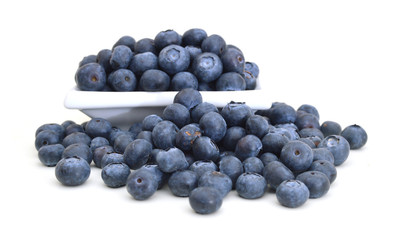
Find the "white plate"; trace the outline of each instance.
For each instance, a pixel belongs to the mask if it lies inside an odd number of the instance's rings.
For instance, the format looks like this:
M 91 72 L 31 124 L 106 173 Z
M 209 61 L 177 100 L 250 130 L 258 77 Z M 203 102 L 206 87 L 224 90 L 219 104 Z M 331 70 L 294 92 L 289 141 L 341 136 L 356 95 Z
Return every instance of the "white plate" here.
M 167 105 L 172 104 L 177 91 L 151 92 L 136 91 L 130 92 L 99 92 L 81 91 L 74 86 L 66 95 L 64 103 L 65 107 L 71 109 L 78 109 L 87 115 L 92 118 L 99 117 L 109 120 L 114 126 L 127 127 L 131 125 L 135 122 L 142 121 L 145 116 L 152 114 L 157 114 L 161 116 L 163 110 Z M 201 91 L 203 102 L 208 102 L 213 104 L 219 108 L 223 107 L 231 101 L 244 102 L 254 109 L 261 109 L 266 108 L 270 105 L 266 99 L 266 94 L 260 87 L 259 81 L 258 86 L 256 90 L 238 91 Z

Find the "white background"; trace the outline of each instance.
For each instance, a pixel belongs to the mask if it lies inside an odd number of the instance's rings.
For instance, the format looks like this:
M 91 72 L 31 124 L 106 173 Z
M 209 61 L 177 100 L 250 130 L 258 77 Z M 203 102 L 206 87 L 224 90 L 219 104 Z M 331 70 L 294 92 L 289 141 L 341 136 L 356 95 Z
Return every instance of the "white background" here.
M 282 239 L 365 239 L 400 239 L 400 148 L 400 88 L 398 83 L 401 79 L 401 6 L 399 1 L 341 1 L 147 1 L 37 1 L 1 1 L 0 6 L 0 38 L 1 116 L 0 225 L 0 239 L 154 239 L 159 238 L 184 239 L 251 238 Z M 234 191 L 225 199 L 220 210 L 214 214 L 206 216 L 196 215 L 189 206 L 188 199 L 173 197 L 167 188 L 158 192 L 149 201 L 136 201 L 123 189 L 109 189 L 102 182 L 99 169 L 93 168 L 89 180 L 80 187 L 64 187 L 55 180 L 54 169 L 43 166 L 39 161 L 33 144 L 36 128 L 43 124 L 71 119 L 79 123 L 89 119 L 77 110 L 66 110 L 63 105 L 64 96 L 74 84 L 74 75 L 79 61 L 85 56 L 111 47 L 118 38 L 124 35 L 131 35 L 137 40 L 147 37 L 152 38 L 160 31 L 172 28 L 181 34 L 193 27 L 205 29 L 210 34 L 220 34 L 229 43 L 241 48 L 247 60 L 256 62 L 260 67 L 260 78 L 266 88 L 266 98 L 261 100 L 268 106 L 274 101 L 286 102 L 296 108 L 303 103 L 312 104 L 320 110 L 321 121 L 330 120 L 339 122 L 343 127 L 356 123 L 365 128 L 369 135 L 368 143 L 363 149 L 351 152 L 348 160 L 338 168 L 338 176 L 327 195 L 320 199 L 311 200 L 299 209 L 288 209 L 280 206 L 272 192 L 257 200 L 240 199 Z

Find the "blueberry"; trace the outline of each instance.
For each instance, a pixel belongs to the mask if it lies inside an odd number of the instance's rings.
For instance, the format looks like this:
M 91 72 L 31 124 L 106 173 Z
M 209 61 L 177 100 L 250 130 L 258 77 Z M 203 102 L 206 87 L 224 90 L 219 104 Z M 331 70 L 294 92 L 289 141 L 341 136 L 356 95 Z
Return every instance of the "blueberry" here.
M 124 153 L 125 150 L 128 145 L 134 141 L 134 139 L 131 134 L 130 134 L 126 132 L 123 132 L 117 136 L 114 141 L 113 149 L 118 153 Z
M 132 52 L 135 52 L 135 46 L 136 42 L 134 38 L 130 36 L 122 36 L 122 37 L 118 39 L 116 43 L 113 45 L 112 49 L 113 49 L 118 46 L 123 45 L 129 47 Z
M 89 163 L 87 164 L 91 164 L 93 157 L 93 156 L 92 152 L 88 145 L 81 143 L 74 143 L 76 144 L 72 144 L 65 148 L 62 155 L 62 158 L 68 158 L 76 156 L 80 157 L 80 158 L 85 160 Z
M 121 187 L 126 185 L 127 179 L 131 172 L 129 166 L 124 163 L 110 163 L 103 168 L 101 172 L 101 176 L 103 181 L 108 187 L 115 188 Z
M 233 72 L 227 72 L 225 73 L 224 73 L 217 79 L 216 84 L 216 90 L 219 91 L 238 91 L 245 90 L 246 88 L 246 84 L 245 80 L 239 73 Z
M 148 131 L 152 131 L 155 126 L 160 122 L 164 120 L 159 116 L 154 114 L 153 114 L 145 117 L 142 122 L 142 130 Z
M 66 128 L 72 124 L 76 124 L 74 121 L 70 120 L 65 120 L 61 125 L 64 129 L 68 129 Z
M 264 153 L 259 157 L 265 167 L 269 162 L 275 161 L 279 161 L 278 156 L 274 154 L 269 152 L 266 152 Z M 263 170 L 262 171 L 263 173 Z
M 100 137 L 109 138 L 112 128 L 112 127 L 111 123 L 107 120 L 102 118 L 93 118 L 87 123 L 85 127 L 85 131 L 91 138 Z
M 318 110 L 317 109 L 317 108 L 311 105 L 307 104 L 304 104 L 300 106 L 297 110 L 298 111 L 303 111 L 311 114 L 316 116 L 319 121 L 320 117 Z
M 169 175 L 161 171 L 158 165 L 154 164 L 146 164 L 140 168 L 139 171 L 148 171 L 156 177 L 157 185 L 158 183 L 158 188 L 156 189 L 161 189 L 168 180 Z M 158 149 L 153 149 L 156 150 L 160 150 Z
M 286 165 L 289 169 L 295 173 L 303 172 L 303 171 L 307 170 L 311 166 L 313 159 L 313 152 L 311 148 L 306 144 L 300 141 L 294 140 L 296 141 L 291 141 L 284 145 L 281 152 L 280 157 L 280 161 Z
M 62 142 L 63 147 L 67 147 L 72 144 L 77 143 L 81 143 L 85 144 L 89 146 L 91 142 L 91 137 L 89 137 L 86 133 L 80 132 L 73 132 L 65 137 Z
M 188 124 L 180 129 L 176 135 L 176 140 L 175 142 L 177 147 L 181 149 L 183 151 L 189 151 L 192 149 L 192 145 L 196 138 L 200 136 L 201 136 L 201 130 L 198 125 L 192 124 Z
M 223 66 L 221 61 L 219 57 L 215 54 L 210 52 L 204 52 L 196 57 L 193 61 L 192 66 L 192 70 L 194 74 L 200 82 L 204 82 L 208 83 L 212 82 L 218 78 L 222 73 L 223 70 Z
M 181 197 L 188 197 L 193 189 L 195 189 L 198 185 L 198 178 L 195 172 L 194 172 L 190 170 L 180 170 L 175 172 L 171 175 L 171 176 L 168 181 L 168 184 L 169 188 L 173 194 L 173 195 Z
M 282 134 L 272 132 L 265 135 L 262 139 L 263 151 L 265 152 L 269 152 L 274 154 L 278 157 L 280 156 L 282 148 L 283 148 L 285 144 L 286 144 L 290 141 L 288 137 Z
M 198 55 L 202 54 L 202 51 L 200 47 L 198 47 L 187 45 L 189 46 L 185 46 L 185 48 L 188 52 L 190 56 L 190 61 L 192 64 L 194 60 Z M 188 69 L 189 70 L 191 70 L 192 66 L 192 65 L 191 63 Z
M 199 82 L 198 85 L 198 91 L 216 91 L 215 84 L 215 82 Z
M 285 166 L 282 162 L 278 161 L 271 161 L 264 167 L 263 171 L 263 175 L 266 179 L 267 185 L 270 189 L 275 190 L 283 181 L 295 179 L 295 177 L 292 171 Z
M 88 63 L 78 69 L 75 75 L 75 80 L 78 88 L 83 91 L 98 91 L 103 89 L 106 85 L 106 73 L 103 67 L 97 63 Z
M 366 132 L 361 126 L 355 124 L 353 125 L 348 126 L 341 132 L 341 136 L 345 138 L 349 143 L 350 147 L 350 149 L 358 149 L 364 146 L 366 143 L 368 139 L 368 136 Z
M 187 88 L 198 89 L 198 81 L 195 75 L 189 72 L 187 72 L 183 71 L 176 74 L 175 74 L 171 80 L 171 90 L 175 91 L 179 91 L 184 89 Z
M 77 156 L 73 156 L 75 157 L 65 158 L 61 159 L 57 164 L 55 168 L 55 174 L 58 181 L 67 186 L 75 186 L 83 184 L 89 177 L 91 170 L 89 165 L 87 161 Z
M 249 72 L 256 78 L 258 78 L 259 74 L 259 68 L 257 64 L 253 62 L 246 62 L 244 68 L 245 71 Z
M 350 150 L 350 146 L 348 142 L 344 137 L 337 135 L 331 135 L 322 140 L 318 147 L 321 148 L 325 148 L 327 149 L 333 154 L 334 158 L 334 166 L 338 166 L 345 162 L 349 155 Z
M 178 170 L 182 170 L 188 168 L 188 163 L 184 154 L 180 149 L 176 148 L 171 148 L 167 150 L 168 151 L 163 150 L 159 152 L 156 156 L 156 161 L 161 171 L 165 172 L 166 173 L 170 173 L 174 172 Z
M 248 157 L 250 158 L 246 158 L 243 162 L 244 172 L 252 172 L 260 174 L 263 174 L 263 170 L 264 166 L 263 162 L 258 158 L 256 157 Z
M 141 131 L 136 137 L 136 139 L 143 139 L 147 141 L 152 144 L 153 147 L 152 132 L 150 131 Z
M 131 133 L 133 138 L 135 138 L 143 129 L 143 127 L 142 122 L 136 122 L 134 123 L 129 127 L 128 132 Z
M 35 146 L 36 150 L 39 150 L 42 146 L 56 144 L 60 143 L 60 139 L 59 134 L 51 130 L 42 130 L 36 135 L 35 140 Z
M 340 135 L 342 130 L 341 126 L 339 123 L 332 121 L 326 121 L 321 124 L 320 129 L 324 135 L 324 137 L 326 137 L 330 135 Z
M 127 179 L 126 186 L 126 188 L 128 192 L 134 199 L 139 200 L 145 200 L 149 198 L 156 192 L 158 187 L 158 183 L 156 174 L 150 171 L 144 170 L 139 169 L 139 170 L 131 172 Z
M 238 141 L 235 149 L 235 153 L 238 158 L 242 160 L 246 160 L 245 159 L 250 157 L 254 157 L 258 155 L 262 148 L 262 143 L 260 139 L 257 136 L 253 135 L 246 135 L 246 136 L 242 138 Z
M 309 190 L 306 185 L 302 182 L 298 180 L 288 180 L 284 181 L 277 187 L 276 192 L 276 196 L 280 204 L 287 207 L 291 208 L 295 208 L 299 207 L 305 203 L 309 198 Z
M 59 137 L 59 138 L 61 142 L 66 135 L 66 127 L 63 126 L 59 124 L 53 123 L 47 123 L 49 124 L 44 124 L 39 127 L 36 131 L 35 134 L 35 138 L 41 131 L 46 130 L 50 130 L 56 133 Z
M 208 137 L 206 136 L 202 136 L 197 138 L 196 138 L 192 146 L 192 151 L 193 155 L 196 160 L 208 160 L 217 161 L 219 156 L 219 150 L 218 146 Z
M 109 146 L 101 146 L 103 147 L 96 148 L 93 152 L 93 162 L 94 162 L 96 167 L 101 168 L 101 161 L 103 157 L 106 153 L 110 153 L 115 151 L 114 150 L 113 147 Z
M 298 132 L 301 138 L 316 137 L 323 139 L 324 137 L 324 135 L 319 129 L 315 128 L 304 128 Z
M 155 125 L 155 126 L 152 131 L 152 137 L 154 145 L 158 148 L 163 149 L 167 149 L 175 146 L 175 143 L 176 135 L 179 130 L 177 126 L 173 123 L 170 121 L 164 120 Z
M 224 137 L 226 133 L 227 127 L 226 123 L 224 119 L 219 113 L 213 112 L 209 112 L 202 116 L 202 117 L 199 122 L 199 125 L 202 130 L 202 134 L 211 138 L 214 142 L 218 142 L 222 140 Z
M 198 178 L 205 174 L 207 172 L 217 171 L 218 167 L 217 166 L 213 161 L 209 160 L 199 160 L 192 163 L 189 168 L 191 171 L 195 172 L 198 177 Z
M 96 63 L 96 60 L 97 56 L 95 55 L 87 55 L 89 56 L 85 56 L 79 63 L 79 67 L 81 67 L 86 64 L 91 63 Z
M 172 122 L 178 127 L 180 128 L 190 123 L 190 115 L 189 110 L 183 105 L 178 103 L 174 103 L 165 107 L 163 111 L 163 118 L 164 120 L 168 120 Z
M 252 110 L 249 106 L 244 103 L 240 102 L 231 102 L 226 105 L 225 105 L 221 111 L 221 115 L 222 115 L 226 122 L 228 127 L 235 126 L 245 127 L 245 124 L 248 118 L 252 115 L 253 115 Z
M 223 199 L 220 193 L 217 189 L 210 187 L 198 187 L 191 191 L 189 198 L 189 202 L 191 207 L 196 213 L 203 214 L 210 214 L 217 211 L 221 207 Z
M 133 54 L 132 50 L 128 47 L 124 45 L 118 45 L 112 50 L 112 54 L 110 60 L 110 64 L 114 70 L 126 68 L 128 67 L 131 60 L 133 56 Z
M 219 35 L 215 34 L 209 36 L 202 41 L 201 47 L 203 52 L 209 52 L 219 55 L 224 51 L 226 47 L 226 43 L 224 39 Z
M 206 102 L 202 102 L 195 106 L 191 111 L 191 117 L 193 122 L 198 123 L 202 116 L 207 113 L 210 112 L 214 112 L 218 113 L 219 112 L 216 106 L 213 104 Z
M 201 187 L 212 187 L 218 190 L 220 194 L 224 197 L 231 191 L 232 187 L 232 182 L 230 177 L 223 173 L 216 171 L 208 171 L 201 175 L 198 182 L 198 186 Z
M 318 171 L 324 173 L 327 177 L 329 179 L 330 183 L 334 182 L 337 176 L 337 171 L 333 163 L 330 162 L 326 160 L 315 160 L 311 165 L 309 169 L 309 171 Z
M 221 53 L 220 57 L 223 65 L 223 71 L 226 72 L 234 72 L 242 75 L 245 69 L 245 61 L 243 53 L 239 50 L 235 48 L 227 48 Z
M 334 164 L 334 157 L 332 153 L 326 148 L 314 148 L 313 150 L 312 148 L 313 154 L 313 161 L 320 160 L 325 160 L 330 162 Z
M 187 50 L 184 48 L 178 45 L 169 45 L 162 49 L 159 54 L 158 61 L 160 68 L 167 73 L 172 75 L 185 70 L 189 67 L 190 61 L 190 56 Z
M 236 190 L 239 195 L 240 196 L 246 199 L 254 199 L 259 198 L 263 196 L 267 188 L 267 184 L 265 178 L 259 174 L 247 172 L 248 173 L 244 173 L 239 176 L 236 182 Z
M 309 137 L 307 138 L 299 138 L 298 140 L 305 143 L 306 144 L 313 149 L 315 149 L 319 143 L 320 143 L 321 139 L 317 137 Z M 315 139 L 317 141 L 316 143 L 318 144 L 315 144 Z
M 124 163 L 124 156 L 122 154 L 113 152 L 106 152 L 108 153 L 104 154 L 101 160 L 101 167 L 102 169 L 109 164 L 114 163 Z
M 175 96 L 173 101 L 174 103 L 178 103 L 183 105 L 189 110 L 193 109 L 195 107 L 203 102 L 202 96 L 199 91 L 196 90 L 191 88 L 187 88 L 179 91 Z
M 127 69 L 119 69 L 109 74 L 107 81 L 110 87 L 115 91 L 121 91 L 119 92 L 128 91 L 132 91 L 136 89 L 137 84 L 137 80 L 133 72 Z
M 242 162 L 236 157 L 234 156 L 226 156 L 222 158 L 221 157 L 219 164 L 219 171 L 229 176 L 233 184 L 233 186 L 234 188 L 237 180 L 237 179 L 244 171 Z
M 203 41 L 203 40 L 207 38 L 207 34 L 205 30 L 197 28 L 192 28 L 194 29 L 190 29 L 185 32 L 182 37 L 182 45 L 185 46 L 189 46 L 187 45 L 193 46 L 200 47 Z
M 310 113 L 307 113 L 303 111 L 299 111 L 297 112 L 297 116 L 295 122 L 295 123 L 299 130 L 301 130 L 304 128 L 318 128 L 320 127 L 319 120 L 316 116 Z
M 246 85 L 246 90 L 255 90 L 256 88 L 257 82 L 257 78 L 254 76 L 248 71 L 244 71 L 243 74 Z
M 252 134 L 260 138 L 262 138 L 268 133 L 269 125 L 269 124 L 266 118 L 259 115 L 251 115 L 246 121 L 245 127 L 247 132 L 247 134 Z
M 324 173 L 317 171 L 307 171 L 300 174 L 296 177 L 296 180 L 298 180 L 304 183 L 308 188 L 310 193 L 309 198 L 319 198 L 323 196 L 329 191 L 330 187 L 330 182 L 326 175 Z
M 137 139 L 132 142 L 126 146 L 123 156 L 124 160 L 124 162 L 132 169 L 138 169 L 147 163 L 148 160 L 152 150 L 152 144 L 147 141 L 143 139 Z
M 110 59 L 112 54 L 112 51 L 109 49 L 103 49 L 98 52 L 96 62 L 101 65 L 104 69 L 107 75 L 108 74 L 113 71 L 110 63 Z
M 273 125 L 287 123 L 294 123 L 296 120 L 297 115 L 295 109 L 288 105 L 284 103 L 279 103 L 273 106 L 272 106 L 270 110 L 269 119 Z
M 157 51 L 155 45 L 154 40 L 149 38 L 144 38 L 139 40 L 138 40 L 135 45 L 135 51 L 137 54 L 146 52 L 150 52 L 154 54 L 157 54 Z
M 65 134 L 66 136 L 74 132 L 85 132 L 84 128 L 81 125 L 73 123 L 74 124 L 70 124 L 66 129 L 65 127 Z
M 107 145 L 109 145 L 109 141 L 106 138 L 102 137 L 96 137 L 92 139 L 90 144 L 90 148 L 92 152 L 97 148 L 100 147 Z
M 176 45 L 181 45 L 182 39 L 182 38 L 176 31 L 172 30 L 165 30 L 167 31 L 162 31 L 157 34 L 154 39 L 154 43 L 157 50 L 160 51 L 164 48 L 169 45 L 175 44 Z
M 228 128 L 224 137 L 223 140 L 222 145 L 223 143 L 224 148 L 230 151 L 235 151 L 235 148 L 237 144 L 240 139 L 247 135 L 246 130 L 243 128 L 238 126 L 235 126 Z
M 289 127 L 272 127 L 271 124 L 268 130 L 269 133 L 277 133 L 287 137 L 290 140 L 299 140 L 300 137 L 297 130 L 294 129 Z M 281 124 L 277 125 L 274 126 L 280 126 Z
M 56 164 L 62 159 L 62 154 L 64 150 L 65 149 L 63 145 L 59 144 L 55 144 L 51 145 L 45 145 L 41 147 L 38 151 L 38 156 L 40 161 L 46 166 L 52 167 L 57 165 Z
M 150 69 L 146 71 L 142 74 L 142 75 L 139 82 L 141 88 L 146 91 L 166 91 L 169 89 L 170 83 L 170 77 L 164 72 L 160 70 L 154 69 Z

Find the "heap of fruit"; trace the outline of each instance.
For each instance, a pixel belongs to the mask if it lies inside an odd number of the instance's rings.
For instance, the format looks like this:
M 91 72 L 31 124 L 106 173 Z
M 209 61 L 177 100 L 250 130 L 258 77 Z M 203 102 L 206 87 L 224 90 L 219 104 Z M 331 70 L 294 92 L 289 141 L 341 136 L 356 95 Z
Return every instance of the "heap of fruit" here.
M 202 29 L 190 29 L 182 35 L 173 30 L 159 32 L 154 39 L 146 38 L 136 41 L 132 36 L 123 36 L 116 42 L 112 48 L 99 51 L 97 55 L 90 55 L 83 58 L 75 75 L 75 79 L 78 89 L 85 91 L 177 91 L 187 88 L 191 88 L 201 91 L 210 91 L 214 90 L 225 91 L 252 90 L 256 88 L 259 71 L 258 66 L 252 62 L 246 62 L 242 51 L 236 46 L 227 44 L 221 36 L 216 34 L 209 35 Z
M 297 110 L 284 103 L 273 103 L 269 109 L 254 111 L 244 103 L 230 102 L 220 110 L 213 105 L 203 100 L 200 92 L 192 88 L 184 88 L 177 93 L 172 104 L 165 108 L 162 115 L 150 115 L 144 118 L 142 122 L 133 123 L 129 131 L 114 127 L 106 119 L 94 118 L 82 124 L 66 121 L 61 124 L 44 124 L 37 129 L 35 144 L 40 161 L 47 166 L 55 166 L 55 175 L 63 185 L 72 186 L 83 184 L 89 177 L 92 165 L 102 169 L 101 175 L 105 185 L 114 188 L 125 186 L 134 199 L 143 200 L 152 197 L 157 190 L 167 185 L 173 195 L 181 197 L 189 197 L 189 202 L 194 211 L 201 214 L 213 213 L 221 207 L 224 197 L 234 189 L 240 197 L 247 199 L 261 198 L 269 190 L 276 192 L 277 200 L 284 206 L 292 208 L 301 206 L 310 198 L 320 198 L 328 192 L 337 174 L 336 168 L 347 160 L 351 149 L 363 148 L 367 141 L 367 135 L 364 129 L 356 124 L 343 129 L 337 122 L 326 121 L 321 124 L 318 110 L 310 105 L 302 105 Z

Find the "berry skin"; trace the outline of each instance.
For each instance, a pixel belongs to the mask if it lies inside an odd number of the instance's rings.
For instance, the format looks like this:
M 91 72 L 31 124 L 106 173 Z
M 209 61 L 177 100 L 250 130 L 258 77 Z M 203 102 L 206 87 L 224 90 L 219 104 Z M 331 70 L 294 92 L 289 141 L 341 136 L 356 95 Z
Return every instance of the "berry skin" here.
M 309 171 L 318 171 L 324 173 L 328 178 L 330 182 L 330 185 L 336 179 L 337 175 L 337 171 L 333 163 L 330 162 L 326 160 L 317 160 L 312 163 L 310 169 L 309 167 Z
M 167 149 L 175 146 L 176 136 L 176 135 L 179 130 L 177 126 L 173 123 L 170 121 L 165 120 L 156 124 L 152 131 L 152 139 L 155 146 L 156 147 L 160 149 Z
M 199 123 L 199 121 L 203 115 L 209 112 L 214 112 L 218 113 L 219 112 L 216 106 L 210 103 L 206 102 L 202 102 L 195 106 L 191 111 L 191 117 L 193 122 L 195 123 Z
M 158 185 L 157 177 L 155 173 L 150 171 L 144 170 L 136 170 L 138 171 L 134 171 L 128 176 L 126 184 L 126 188 L 128 192 L 134 199 L 139 200 L 145 200 L 149 198 L 157 191 Z
M 326 175 L 324 173 L 317 171 L 307 171 L 300 174 L 296 177 L 296 180 L 298 180 L 304 183 L 308 188 L 310 193 L 309 198 L 319 198 L 323 196 L 329 191 L 330 187 L 330 182 Z
M 236 157 L 234 156 L 226 156 L 221 158 L 219 164 L 219 168 L 220 172 L 225 174 L 229 176 L 233 184 L 233 187 L 235 187 L 236 182 L 238 178 L 244 171 L 242 162 Z
M 35 141 L 35 146 L 36 150 L 39 150 L 42 146 L 55 144 L 60 143 L 60 139 L 59 134 L 51 130 L 42 130 L 44 131 L 40 131 L 36 136 Z
M 267 185 L 270 189 L 275 190 L 283 181 L 295 179 L 295 177 L 292 171 L 285 166 L 284 164 L 279 161 L 272 161 L 267 164 L 263 170 L 263 175 L 266 179 Z
M 85 132 L 92 138 L 99 137 L 103 137 L 108 139 L 112 130 L 112 125 L 108 120 L 101 118 L 93 118 L 86 124 L 85 128 Z
M 233 72 L 228 72 L 224 73 L 217 79 L 216 84 L 216 90 L 219 91 L 241 91 L 246 89 L 246 83 L 244 78 L 239 73 Z
M 311 166 L 313 159 L 313 152 L 312 150 L 307 144 L 300 141 L 294 140 L 296 141 L 291 141 L 284 145 L 281 152 L 280 157 L 280 161 L 286 165 L 289 169 L 295 173 L 299 173 L 307 170 Z
M 221 75 L 223 71 L 223 67 L 222 63 L 220 59 L 216 54 L 209 52 L 204 52 L 196 57 L 193 61 L 192 66 L 192 70 L 194 74 L 197 78 L 199 82 L 209 83 L 214 81 L 215 80 Z
M 198 177 L 198 178 L 205 174 L 207 172 L 217 171 L 218 167 L 217 166 L 213 161 L 209 160 L 199 160 L 192 163 L 189 168 L 191 171 L 195 172 Z
M 262 138 L 268 133 L 269 125 L 269 124 L 265 117 L 263 117 L 259 115 L 251 115 L 246 121 L 245 127 L 247 131 L 248 134 L 252 134 L 260 138 Z
M 350 147 L 350 149 L 359 149 L 363 147 L 366 143 L 368 139 L 368 136 L 366 132 L 361 126 L 355 124 L 344 128 L 345 129 L 341 132 L 341 136 L 345 138 L 349 143 Z
M 136 90 L 137 80 L 133 72 L 127 69 L 118 69 L 110 74 L 108 77 L 107 81 L 108 83 L 114 91 L 120 91 L 118 92 L 128 91 L 132 91 Z
M 247 135 L 246 130 L 243 128 L 238 126 L 235 126 L 228 128 L 225 135 L 223 139 L 223 147 L 227 150 L 231 151 L 235 151 L 235 148 L 239 140 Z
M 146 164 L 151 153 L 152 149 L 152 144 L 147 141 L 148 140 L 141 139 L 137 139 L 133 141 L 126 147 L 123 155 L 124 161 L 131 169 L 138 169 L 144 165 Z
M 224 137 L 226 133 L 227 127 L 227 125 L 224 119 L 219 113 L 214 112 L 210 112 L 204 115 L 203 115 L 199 122 L 199 125 L 202 130 L 203 135 L 210 137 L 214 142 L 220 142 Z
M 128 47 L 124 45 L 118 45 L 112 50 L 112 54 L 110 58 L 110 64 L 111 66 L 114 70 L 127 68 L 133 56 L 133 54 L 132 50 Z
M 65 158 L 61 159 L 57 164 L 55 168 L 56 179 L 64 185 L 69 186 L 75 186 L 83 184 L 89 177 L 91 170 L 89 165 L 87 161 L 77 156 L 73 156 L 75 157 Z
M 280 124 L 290 123 L 294 123 L 296 120 L 297 114 L 296 116 L 296 111 L 290 106 L 284 103 L 278 103 L 271 107 L 269 115 L 269 119 L 273 125 Z
M 192 151 L 193 155 L 196 160 L 210 160 L 215 162 L 218 160 L 219 156 L 219 150 L 218 146 L 208 137 L 206 136 L 203 136 L 196 138 L 192 146 Z
M 311 105 L 307 104 L 304 104 L 300 106 L 297 110 L 298 111 L 302 111 L 312 114 L 316 116 L 319 121 L 320 117 L 318 110 L 317 109 L 317 108 Z
M 182 39 L 181 35 L 179 35 L 176 31 L 172 30 L 169 29 L 169 30 L 159 32 L 155 37 L 154 40 L 154 44 L 156 48 L 157 51 L 161 51 L 164 48 L 168 46 L 173 44 L 177 45 L 181 45 Z
M 263 163 L 259 158 L 255 157 L 249 157 L 243 161 L 244 172 L 252 172 L 257 173 L 262 175 L 263 173 L 264 164 Z
M 178 103 L 174 103 L 165 107 L 163 111 L 163 116 L 162 116 L 164 120 L 168 120 L 172 122 L 179 128 L 180 128 L 190 123 L 191 119 L 190 118 L 190 113 L 188 109 L 183 105 Z
M 221 115 L 222 115 L 226 122 L 228 127 L 236 126 L 245 127 L 246 122 L 248 118 L 252 115 L 253 115 L 252 110 L 249 106 L 244 103 L 238 102 L 230 102 L 226 106 L 225 105 L 221 111 Z
M 180 170 L 175 172 L 171 175 L 171 176 L 168 181 L 168 185 L 172 193 L 176 196 L 183 197 L 187 197 L 190 195 L 191 191 L 197 187 L 198 183 L 198 178 L 195 172 L 194 172 L 190 170 Z
M 40 161 L 46 166 L 52 167 L 57 165 L 56 164 L 62 159 L 62 154 L 64 150 L 65 149 L 63 145 L 59 144 L 55 144 L 51 145 L 45 145 L 41 147 L 38 151 L 38 156 Z
M 332 121 L 326 121 L 321 124 L 320 129 L 324 135 L 324 137 L 326 137 L 330 135 L 340 135 L 342 130 L 342 129 L 339 123 Z
M 104 69 L 100 64 L 96 63 L 88 63 L 79 68 L 78 69 L 75 75 L 75 81 L 77 85 L 78 88 L 83 91 L 99 91 L 103 89 L 106 85 L 106 79 L 107 79 L 105 70 Z
M 298 180 L 287 180 L 285 181 L 284 181 L 277 187 L 276 192 L 276 196 L 280 204 L 286 207 L 292 208 L 296 208 L 301 206 L 302 205 L 308 200 L 309 196 L 309 190 L 306 185 L 302 182 Z
M 265 178 L 262 176 L 256 173 L 251 173 L 247 172 L 249 173 L 244 173 L 239 176 L 236 182 L 236 190 L 240 196 L 246 199 L 254 199 L 259 198 L 263 196 L 267 188 L 267 184 Z
M 331 135 L 322 140 L 318 147 L 321 148 L 325 148 L 329 150 L 333 155 L 334 159 L 334 166 L 338 166 L 344 163 L 348 157 L 350 152 L 350 146 L 348 142 L 344 137 L 337 135 Z
M 194 29 L 190 29 L 185 32 L 182 37 L 182 45 L 185 46 L 189 46 L 187 45 L 198 47 L 200 47 L 203 41 L 203 40 L 207 38 L 207 34 L 205 30 L 197 28 L 192 28 Z
M 255 157 L 258 155 L 262 148 L 262 143 L 259 138 L 254 135 L 246 135 L 246 136 L 242 138 L 238 141 L 235 149 L 235 153 L 238 158 L 243 161 L 247 158 L 251 157 Z
M 44 124 L 39 127 L 36 131 L 35 134 L 35 138 L 41 131 L 46 130 L 50 130 L 58 134 L 60 140 L 61 142 L 66 135 L 66 132 L 67 126 L 63 126 L 59 124 L 54 123 L 50 123 L 48 124 Z
M 278 157 L 280 156 L 282 149 L 285 145 L 286 144 L 290 141 L 287 136 L 286 136 L 282 134 L 272 132 L 265 135 L 262 139 L 263 151 L 265 152 L 269 152 L 274 154 Z
M 227 48 L 222 52 L 220 57 L 223 65 L 223 71 L 226 72 L 234 72 L 242 75 L 245 69 L 245 61 L 243 53 L 239 50 L 235 48 Z
M 195 75 L 189 72 L 187 72 L 183 71 L 185 72 L 180 72 L 174 75 L 174 76 L 171 80 L 171 90 L 175 91 L 179 91 L 184 89 L 187 88 L 198 89 L 198 81 Z
M 139 53 L 133 56 L 133 57 L 128 68 L 130 70 L 137 76 L 139 77 L 146 71 L 152 69 L 158 69 L 158 57 L 154 54 L 151 52 L 146 52 L 142 53 Z
M 88 145 L 81 143 L 74 143 L 65 148 L 62 154 L 62 158 L 70 158 L 76 156 L 77 156 L 87 161 L 89 165 L 90 164 L 91 164 L 93 156 L 92 152 Z
M 135 52 L 138 54 L 148 52 L 150 52 L 156 55 L 158 52 L 156 49 L 154 42 L 154 40 L 149 38 L 145 38 L 138 40 L 135 44 Z
M 116 153 L 110 152 L 112 153 L 108 153 L 104 154 L 101 160 L 101 167 L 102 169 L 106 166 L 112 163 L 124 163 L 124 156 L 122 154 Z
M 204 39 L 201 45 L 202 51 L 205 52 L 209 52 L 219 55 L 226 49 L 226 43 L 224 39 L 219 35 L 215 34 L 213 34 Z
M 168 74 L 160 70 L 154 69 L 149 69 L 144 72 L 141 77 L 139 81 L 140 88 L 146 91 L 166 91 L 169 89 L 170 83 L 170 78 Z
M 198 187 L 191 191 L 189 198 L 189 202 L 191 207 L 196 213 L 203 214 L 210 214 L 217 211 L 222 205 L 223 198 L 218 190 L 212 187 Z
M 259 68 L 257 64 L 253 62 L 246 62 L 245 65 L 244 70 L 249 72 L 256 78 L 258 78 L 259 74 Z
M 184 154 L 180 149 L 176 148 L 171 148 L 167 150 L 168 151 L 163 150 L 159 152 L 156 156 L 156 161 L 161 171 L 165 172 L 166 173 L 172 173 L 178 170 L 183 170 L 187 168 L 188 168 L 188 162 L 187 162 Z
M 184 48 L 178 45 L 169 45 L 164 48 L 163 48 L 159 54 L 158 61 L 160 68 L 167 73 L 171 75 L 184 71 L 187 69 L 190 63 L 190 56 L 188 51 Z
M 118 46 L 123 45 L 124 45 L 130 48 L 133 53 L 135 50 L 135 46 L 136 42 L 134 38 L 130 36 L 123 36 L 113 45 L 112 49 L 113 49 Z
M 191 88 L 187 88 L 181 90 L 176 94 L 174 98 L 173 103 L 178 103 L 183 105 L 189 110 L 193 109 L 193 108 L 202 103 L 203 99 L 202 96 L 199 91 L 196 90 Z
M 198 125 L 192 124 L 188 124 L 180 129 L 177 134 L 176 136 L 176 140 L 175 142 L 177 147 L 181 149 L 183 151 L 189 151 L 192 149 L 192 145 L 196 138 L 200 136 L 201 136 L 201 130 Z
M 198 182 L 198 186 L 201 187 L 211 187 L 215 188 L 221 193 L 222 197 L 224 197 L 231 191 L 232 187 L 232 182 L 230 177 L 223 173 L 215 171 L 208 171 L 201 175 Z
M 126 185 L 126 183 L 127 179 L 131 172 L 129 166 L 124 163 L 110 163 L 103 168 L 101 172 L 101 176 L 103 181 L 108 187 L 115 188 L 121 187 Z

